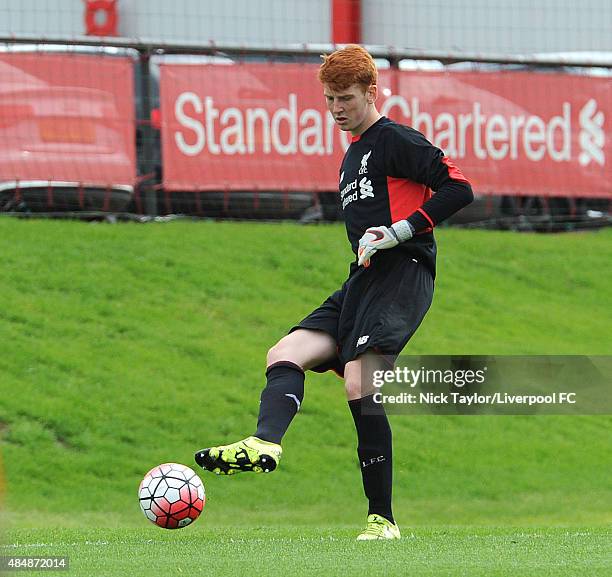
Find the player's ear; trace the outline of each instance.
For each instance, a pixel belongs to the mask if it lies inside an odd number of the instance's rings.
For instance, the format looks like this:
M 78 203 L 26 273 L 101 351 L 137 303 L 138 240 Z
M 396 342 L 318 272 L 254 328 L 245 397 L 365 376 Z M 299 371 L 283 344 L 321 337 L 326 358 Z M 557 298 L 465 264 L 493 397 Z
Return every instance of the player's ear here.
M 368 88 L 366 92 L 368 104 L 372 104 L 376 101 L 377 97 L 378 90 L 377 89 L 377 85 L 373 84 L 368 87 Z

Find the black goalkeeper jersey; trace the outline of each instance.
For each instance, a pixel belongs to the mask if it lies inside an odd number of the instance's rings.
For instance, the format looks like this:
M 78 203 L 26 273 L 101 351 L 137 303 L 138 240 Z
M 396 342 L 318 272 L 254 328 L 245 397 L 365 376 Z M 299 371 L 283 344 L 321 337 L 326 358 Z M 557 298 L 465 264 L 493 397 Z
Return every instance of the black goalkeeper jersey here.
M 474 199 L 469 182 L 444 154 L 441 150 L 432 145 L 421 133 L 411 128 L 397 123 L 385 117 L 382 117 L 361 135 L 353 138 L 341 165 L 339 187 L 347 233 L 353 252 L 357 254 L 359 240 L 370 226 L 387 226 L 406 218 L 417 232 L 413 238 L 389 250 L 402 251 L 422 262 L 435 274 L 436 246 L 432 228 Z

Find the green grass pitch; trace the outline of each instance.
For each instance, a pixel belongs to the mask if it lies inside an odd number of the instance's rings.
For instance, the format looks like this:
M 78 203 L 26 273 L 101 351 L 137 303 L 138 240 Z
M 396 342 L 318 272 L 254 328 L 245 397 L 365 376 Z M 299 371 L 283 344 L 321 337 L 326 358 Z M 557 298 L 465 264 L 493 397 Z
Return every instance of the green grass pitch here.
M 193 452 L 205 445 L 234 440 L 253 432 L 267 348 L 343 282 L 350 258 L 343 227 L 199 222 L 142 225 L 0 219 L 0 434 L 6 486 L 1 523 L 0 555 L 70 555 L 72 575 L 81 577 L 139 575 L 366 575 L 560 577 L 612 575 L 610 536 L 612 485 L 609 474 L 612 419 L 608 416 L 391 416 L 395 453 L 395 514 L 404 536 L 400 543 L 355 543 L 354 537 L 365 521 L 365 506 L 355 454 L 355 437 L 341 381 L 332 375 L 308 375 L 304 405 L 286 437 L 280 470 L 268 476 L 217 477 L 202 473 L 209 499 L 201 519 L 182 531 L 165 531 L 150 524 L 140 512 L 135 491 L 145 471 L 162 462 L 174 461 L 192 465 Z M 424 354 L 610 354 L 612 231 L 548 236 L 444 229 L 438 231 L 439 266 L 433 307 L 405 352 Z
M 610 575 L 610 533 L 604 529 L 496 528 L 451 527 L 417 528 L 406 531 L 400 542 L 355 542 L 353 527 L 298 528 L 288 525 L 277 527 L 242 527 L 217 529 L 200 526 L 196 529 L 169 533 L 155 527 L 138 529 L 100 529 L 15 531 L 11 538 L 24 544 L 9 551 L 16 555 L 67 555 L 70 559 L 70 576 L 148 577 L 152 575 L 269 576 L 290 576 L 300 577 L 320 575 L 346 577 L 414 575 L 420 577 L 605 577 Z

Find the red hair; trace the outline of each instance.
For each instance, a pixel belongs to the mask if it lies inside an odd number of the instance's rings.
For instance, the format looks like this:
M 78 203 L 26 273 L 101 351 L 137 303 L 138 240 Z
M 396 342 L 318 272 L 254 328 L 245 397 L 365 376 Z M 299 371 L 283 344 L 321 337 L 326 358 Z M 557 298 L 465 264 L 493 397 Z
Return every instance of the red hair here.
M 372 57 L 362 46 L 351 44 L 328 55 L 322 55 L 323 62 L 319 70 L 318 79 L 323 84 L 328 84 L 333 90 L 345 90 L 354 84 L 360 84 L 365 89 L 377 83 L 377 69 Z

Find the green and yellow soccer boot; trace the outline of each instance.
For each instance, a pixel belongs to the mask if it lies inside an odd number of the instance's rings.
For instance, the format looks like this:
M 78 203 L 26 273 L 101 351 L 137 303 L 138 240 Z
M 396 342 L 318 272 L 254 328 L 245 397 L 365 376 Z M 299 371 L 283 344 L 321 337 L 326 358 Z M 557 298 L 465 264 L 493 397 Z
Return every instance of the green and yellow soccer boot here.
M 202 449 L 195 454 L 195 460 L 201 467 L 218 475 L 231 475 L 241 472 L 250 471 L 258 473 L 267 473 L 275 470 L 279 463 L 282 452 L 281 446 L 275 443 L 265 441 L 253 436 L 247 438 L 232 444 Z
M 368 540 L 391 539 L 401 539 L 400 531 L 398 526 L 392 523 L 382 516 L 375 514 L 369 514 L 367 520 L 367 525 L 365 530 L 357 536 L 357 540 L 362 541 Z

